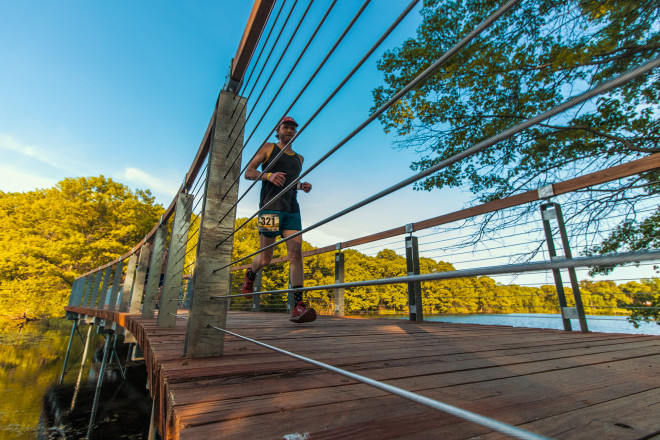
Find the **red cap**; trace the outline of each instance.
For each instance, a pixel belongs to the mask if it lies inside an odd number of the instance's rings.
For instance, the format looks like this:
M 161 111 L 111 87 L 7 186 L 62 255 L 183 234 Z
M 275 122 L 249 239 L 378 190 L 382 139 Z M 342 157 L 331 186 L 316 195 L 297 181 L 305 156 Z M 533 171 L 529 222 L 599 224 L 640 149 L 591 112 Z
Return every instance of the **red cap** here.
M 284 123 L 290 123 L 296 126 L 296 127 L 299 125 L 293 118 L 289 116 L 285 116 L 278 125 L 278 129 L 280 125 Z

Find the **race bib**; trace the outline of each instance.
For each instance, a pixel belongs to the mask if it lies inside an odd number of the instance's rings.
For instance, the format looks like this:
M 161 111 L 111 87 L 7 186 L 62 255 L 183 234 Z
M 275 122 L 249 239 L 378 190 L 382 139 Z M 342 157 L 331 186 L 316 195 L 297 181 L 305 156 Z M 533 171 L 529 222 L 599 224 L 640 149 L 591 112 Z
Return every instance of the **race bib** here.
M 258 226 L 259 232 L 278 232 L 280 227 L 279 222 L 279 214 L 263 214 L 259 215 L 258 220 Z

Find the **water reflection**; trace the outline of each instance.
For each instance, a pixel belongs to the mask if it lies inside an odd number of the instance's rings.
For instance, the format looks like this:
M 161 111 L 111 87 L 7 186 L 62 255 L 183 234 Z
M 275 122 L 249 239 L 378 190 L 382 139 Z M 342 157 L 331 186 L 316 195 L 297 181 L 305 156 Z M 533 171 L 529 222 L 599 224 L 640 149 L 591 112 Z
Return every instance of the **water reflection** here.
M 96 326 L 89 333 L 89 351 L 83 360 L 84 341 L 77 335 L 73 341 L 66 372 L 60 384 L 60 379 L 72 323 L 63 318 L 27 324 L 21 331 L 14 325 L 5 323 L 0 335 L 0 440 L 84 438 L 86 434 L 103 352 L 104 337 L 96 334 Z M 151 404 L 146 386 L 146 371 L 142 361 L 126 362 L 127 346 L 120 338 L 116 346 L 120 362 L 126 367 L 126 379 L 123 378 L 115 358 L 105 373 L 96 420 L 97 424 L 90 438 L 103 440 L 108 439 L 147 439 Z M 81 337 L 86 340 L 90 326 L 81 325 Z

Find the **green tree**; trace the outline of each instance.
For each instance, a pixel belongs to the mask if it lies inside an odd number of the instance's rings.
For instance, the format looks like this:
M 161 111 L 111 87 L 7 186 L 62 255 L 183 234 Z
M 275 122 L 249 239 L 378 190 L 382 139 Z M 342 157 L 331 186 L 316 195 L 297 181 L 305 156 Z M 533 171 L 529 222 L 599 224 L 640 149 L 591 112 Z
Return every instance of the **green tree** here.
M 558 104 L 598 83 L 607 80 L 660 55 L 660 9 L 656 0 L 524 0 L 501 18 L 484 34 L 454 56 L 430 78 L 392 106 L 379 118 L 386 131 L 392 131 L 401 137 L 399 146 L 417 149 L 422 156 L 410 166 L 414 170 L 423 170 Z M 657 114 L 660 89 L 660 75 L 655 70 L 589 103 L 570 110 L 416 183 L 417 190 L 451 187 L 467 187 L 482 203 L 572 177 L 577 174 L 605 168 L 660 151 L 660 125 Z M 383 104 L 481 22 L 503 2 L 492 0 L 426 0 L 421 11 L 423 20 L 414 37 L 384 54 L 377 65 L 384 75 L 384 84 L 373 91 L 375 108 Z M 635 217 L 635 210 L 620 201 L 629 201 L 633 206 L 649 196 L 658 194 L 660 187 L 644 185 L 659 178 L 660 171 L 654 171 L 606 186 L 587 196 L 604 202 L 596 215 L 593 208 L 581 213 L 592 221 L 587 227 L 598 228 L 598 220 L 606 219 L 613 209 L 624 210 L 635 234 L 617 232 L 603 245 L 612 250 L 658 245 L 657 240 L 638 239 L 637 234 L 648 234 L 645 222 Z
M 163 213 L 163 207 L 154 204 L 154 200 L 149 191 L 133 190 L 104 176 L 83 178 L 67 178 L 52 188 L 20 193 L 0 193 L 0 315 L 13 316 L 27 312 L 32 315 L 58 315 L 63 313 L 63 307 L 67 302 L 73 280 L 79 275 L 110 261 L 128 251 L 150 231 Z

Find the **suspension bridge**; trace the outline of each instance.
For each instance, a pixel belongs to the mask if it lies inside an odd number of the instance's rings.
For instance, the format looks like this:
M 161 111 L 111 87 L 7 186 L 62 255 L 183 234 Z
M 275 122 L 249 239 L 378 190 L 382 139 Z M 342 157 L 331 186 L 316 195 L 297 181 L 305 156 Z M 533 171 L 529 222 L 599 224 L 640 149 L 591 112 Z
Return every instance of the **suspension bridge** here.
M 560 204 L 560 196 L 617 182 L 660 168 L 660 153 L 525 192 L 429 219 L 415 219 L 406 225 L 304 252 L 305 260 L 331 254 L 334 259 L 334 282 L 298 288 L 321 313 L 316 322 L 299 326 L 289 323 L 282 313 L 293 309 L 293 289 L 264 290 L 259 279 L 251 296 L 232 289 L 232 273 L 241 279 L 248 261 L 259 253 L 339 219 L 553 117 L 658 69 L 660 59 L 652 59 L 609 81 L 595 85 L 568 100 L 337 212 L 274 244 L 233 259 L 233 240 L 267 205 L 237 225 L 236 206 L 253 189 L 258 179 L 241 193 L 238 184 L 247 167 L 242 155 L 261 123 L 275 127 L 292 108 L 333 55 L 370 2 L 361 5 L 283 113 L 274 117 L 268 112 L 308 48 L 336 4 L 332 1 L 261 114 L 254 113 L 283 57 L 268 71 L 265 67 L 278 46 L 284 55 L 314 2 L 308 2 L 297 24 L 289 21 L 298 3 L 257 0 L 199 148 L 180 189 L 156 226 L 126 254 L 75 279 L 66 312 L 73 324 L 69 348 L 85 323 L 107 337 L 96 397 L 118 335 L 145 357 L 153 405 L 151 438 L 179 439 L 210 438 L 451 438 L 652 438 L 660 435 L 657 412 L 660 401 L 660 376 L 656 373 L 660 337 L 590 332 L 586 310 L 595 306 L 583 303 L 577 276 L 592 267 L 631 264 L 653 266 L 660 258 L 658 250 L 574 258 L 571 251 L 582 238 L 568 235 L 565 217 L 587 208 L 579 202 Z M 480 277 L 510 277 L 542 273 L 554 287 L 562 330 L 450 324 L 424 320 L 438 303 L 426 286 L 444 281 Z M 410 91 L 415 89 L 520 2 L 512 0 L 505 3 L 302 172 L 299 177 L 281 190 L 280 196 L 291 189 Z M 348 289 L 403 284 L 408 302 L 394 310 L 408 315 L 408 320 L 347 317 L 345 296 Z M 405 253 L 406 271 L 402 276 L 345 281 L 346 250 L 388 246 L 394 243 Z M 538 208 L 537 224 L 523 225 L 515 221 L 496 236 L 484 229 L 469 251 L 464 244 L 471 239 L 456 233 L 463 220 L 482 224 L 486 216 L 532 206 Z M 418 4 L 413 0 L 297 130 L 297 139 Z M 455 270 L 422 272 L 419 257 L 454 260 Z M 93 436 L 94 417 L 100 404 L 94 400 L 88 437 Z M 278 311 L 262 301 L 269 297 L 281 298 Z M 295 27 L 287 44 L 280 41 L 287 25 Z M 256 87 L 262 74 L 269 75 L 260 91 Z M 524 228 L 527 241 L 514 228 Z M 470 290 L 451 294 L 470 296 Z M 563 287 L 566 273 L 570 290 Z

